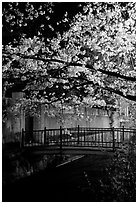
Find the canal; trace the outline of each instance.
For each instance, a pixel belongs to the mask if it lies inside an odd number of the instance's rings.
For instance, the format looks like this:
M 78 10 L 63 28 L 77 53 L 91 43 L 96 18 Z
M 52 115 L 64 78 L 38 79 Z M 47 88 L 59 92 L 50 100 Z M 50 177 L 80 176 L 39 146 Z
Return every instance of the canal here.
M 35 174 L 25 178 L 23 178 L 11 184 L 3 186 L 2 197 L 2 201 L 13 202 L 71 202 L 88 202 L 86 201 L 96 202 L 101 201 L 103 196 L 101 191 L 100 180 L 106 176 L 105 171 L 106 166 L 110 163 L 111 155 L 88 155 L 81 158 L 71 162 L 55 167 L 48 168 Z

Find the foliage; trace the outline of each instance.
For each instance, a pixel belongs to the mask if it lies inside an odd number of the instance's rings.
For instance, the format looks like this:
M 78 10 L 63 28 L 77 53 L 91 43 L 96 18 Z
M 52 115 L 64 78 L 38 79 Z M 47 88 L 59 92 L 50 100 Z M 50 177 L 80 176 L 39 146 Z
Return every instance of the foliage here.
M 127 145 L 125 144 L 123 148 L 124 153 L 117 152 L 115 153 L 111 163 L 107 169 L 106 170 L 106 178 L 105 178 L 101 181 L 101 185 L 103 194 L 103 199 L 107 201 L 124 202 L 135 202 L 136 198 L 136 153 L 135 149 L 136 150 L 134 141 L 129 141 L 131 142 Z M 108 195 L 105 199 L 104 196 L 106 194 Z
M 77 12 L 82 11 L 82 8 L 85 3 L 74 3 L 68 2 L 68 4 L 64 3 L 56 2 L 3 2 L 2 5 L 2 9 L 3 17 L 2 15 L 3 29 L 3 45 L 7 45 L 9 43 L 15 44 L 17 45 L 19 41 L 23 34 L 28 38 L 32 38 L 35 36 L 37 36 L 45 38 L 45 42 L 47 42 L 47 39 L 50 39 L 57 36 L 57 32 L 64 33 L 62 32 L 68 29 L 69 29 L 69 23 L 71 22 L 72 18 Z M 68 17 L 67 21 L 65 20 L 66 14 L 67 13 L 68 13 Z M 61 8 L 62 5 L 62 10 Z
M 135 68 L 136 64 L 135 59 L 136 48 L 135 35 L 136 30 L 135 27 L 135 3 L 100 3 L 91 3 L 83 4 L 83 11 L 77 13 L 71 22 L 68 11 L 61 16 L 61 20 L 52 25 L 53 15 L 57 16 L 57 12 L 55 8 L 57 4 L 52 3 L 40 4 L 24 4 L 23 11 L 21 11 L 20 3 L 6 4 L 3 10 L 4 25 L 8 23 L 11 30 L 14 34 L 16 27 L 22 27 L 21 34 L 11 42 L 4 44 L 3 49 L 3 82 L 4 90 L 8 89 L 11 84 L 18 86 L 20 84 L 26 95 L 25 103 L 22 100 L 22 106 L 26 106 L 25 104 L 30 104 L 33 110 L 33 105 L 43 104 L 47 105 L 52 104 L 56 107 L 58 104 L 67 106 L 67 104 L 81 104 L 91 106 L 95 105 L 102 106 L 116 107 L 117 102 L 116 94 L 125 98 L 135 101 Z M 30 31 L 26 31 L 30 23 L 37 24 L 35 22 L 41 20 L 36 29 L 37 33 L 32 29 L 32 36 Z M 46 26 L 47 22 L 49 27 L 55 35 L 45 35 L 48 31 Z M 57 28 L 59 24 L 68 29 Z M 13 15 L 10 14 L 13 9 Z M 18 17 L 16 22 L 15 16 Z M 10 12 L 6 7 L 10 8 Z M 27 102 L 31 100 L 31 104 Z M 64 32 L 59 32 L 60 29 Z
M 120 99 L 120 118 L 121 120 L 119 121 L 122 121 L 122 125 L 126 126 L 130 128 L 136 128 L 136 103 L 135 103 L 131 101 L 127 101 L 124 99 Z M 125 122 L 126 124 L 126 125 L 124 124 Z
M 108 4 L 106 3 L 96 3 L 92 4 L 88 4 L 85 8 L 86 14 L 80 14 L 76 15 L 69 31 L 64 33 L 63 37 L 59 37 L 56 41 L 56 48 L 53 49 L 60 49 L 60 54 L 58 51 L 58 56 L 63 60 L 69 63 L 76 62 L 76 68 L 72 67 L 70 71 L 72 73 L 69 75 L 76 77 L 76 75 L 83 75 L 83 80 L 85 81 L 85 85 L 89 85 L 93 88 L 98 87 L 98 89 L 107 90 L 126 97 L 131 94 L 134 95 L 135 93 L 135 84 L 128 80 L 127 76 L 135 76 L 135 9 L 135 4 L 130 4 L 123 6 L 121 4 L 115 3 Z M 129 17 L 124 17 L 122 13 L 127 10 Z M 102 93 L 101 94 L 99 90 L 98 97 L 101 95 L 106 95 L 106 92 Z M 65 42 L 63 48 L 60 46 L 61 42 Z M 78 63 L 83 65 L 79 68 L 77 67 Z M 122 80 L 122 74 L 125 80 Z M 104 74 L 109 75 L 108 78 Z

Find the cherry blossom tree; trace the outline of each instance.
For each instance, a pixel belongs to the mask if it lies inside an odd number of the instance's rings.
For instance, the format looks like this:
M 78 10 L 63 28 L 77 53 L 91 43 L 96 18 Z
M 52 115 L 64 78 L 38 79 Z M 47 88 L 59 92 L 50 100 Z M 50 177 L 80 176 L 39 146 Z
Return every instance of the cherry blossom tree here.
M 28 104 L 34 105 L 39 104 L 52 105 L 62 109 L 64 103 L 64 107 L 71 105 L 80 104 L 92 106 L 109 106 L 116 107 L 117 103 L 117 96 L 125 98 L 132 101 L 136 101 L 135 91 L 136 81 L 136 77 L 135 73 L 136 69 L 136 12 L 135 3 L 105 3 L 98 2 L 94 3 L 88 3 L 83 7 L 83 11 L 77 13 L 71 22 L 67 11 L 64 15 L 60 23 L 64 25 L 67 23 L 68 28 L 61 32 L 49 23 L 50 29 L 57 34 L 53 36 L 43 35 L 47 30 L 41 25 L 37 32 L 32 35 L 28 36 L 25 32 L 21 32 L 18 39 L 15 38 L 13 41 L 3 45 L 3 80 L 4 90 L 16 84 L 20 85 L 27 96 L 21 102 L 24 107 Z M 28 18 L 33 20 L 41 15 L 50 18 L 48 14 L 45 15 L 44 9 L 40 9 L 40 12 L 31 7 L 27 16 L 21 16 L 21 22 L 16 23 L 22 28 L 22 24 L 26 25 Z M 47 7 L 48 13 L 53 12 L 53 5 L 49 4 Z M 5 19 L 9 18 L 4 12 Z

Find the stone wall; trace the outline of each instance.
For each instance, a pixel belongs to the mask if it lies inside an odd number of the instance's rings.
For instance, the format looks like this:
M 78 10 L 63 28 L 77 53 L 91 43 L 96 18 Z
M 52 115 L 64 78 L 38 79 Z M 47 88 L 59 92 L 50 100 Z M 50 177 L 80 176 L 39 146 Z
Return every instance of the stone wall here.
M 49 129 L 59 128 L 61 126 L 66 128 L 75 127 L 79 125 L 82 127 L 86 127 L 105 128 L 110 128 L 110 120 L 108 115 L 106 111 L 99 109 L 97 112 L 96 108 L 94 109 L 88 108 L 90 109 L 82 108 L 81 111 L 81 115 L 77 115 L 77 114 L 73 112 L 69 113 L 64 112 L 62 119 L 58 116 L 49 116 L 45 113 L 44 115 L 44 107 L 41 107 L 41 116 L 39 117 L 35 117 L 34 122 L 34 129 L 38 130 L 39 129 L 44 129 L 44 127 L 48 128 Z M 114 127 L 119 127 L 117 113 L 114 113 Z
M 3 122 L 2 127 L 3 139 L 3 143 L 12 142 L 17 142 L 21 140 L 21 132 L 22 128 L 25 128 L 25 115 L 22 109 L 17 113 L 16 113 L 13 111 L 12 110 L 13 105 L 19 100 L 24 97 L 22 92 L 15 92 L 13 93 L 12 94 L 12 98 L 6 98 L 7 110 L 7 118 L 5 122 Z

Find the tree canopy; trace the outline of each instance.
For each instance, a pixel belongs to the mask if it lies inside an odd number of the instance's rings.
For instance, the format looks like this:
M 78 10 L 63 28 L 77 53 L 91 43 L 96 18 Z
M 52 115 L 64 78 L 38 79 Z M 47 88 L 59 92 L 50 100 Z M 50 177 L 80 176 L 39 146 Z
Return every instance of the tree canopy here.
M 135 3 L 110 3 L 93 2 L 89 3 L 70 3 L 70 8 L 68 3 L 3 3 L 3 90 L 7 91 L 12 86 L 16 84 L 20 85 L 21 89 L 26 93 L 26 97 L 22 101 L 22 105 L 31 104 L 43 104 L 47 105 L 52 104 L 59 108 L 63 103 L 68 105 L 77 104 L 107 106 L 113 106 L 117 105 L 116 101 L 120 96 L 132 101 L 136 101 L 135 85 L 136 87 L 136 77 L 135 73 L 136 69 L 136 12 Z M 64 9 L 60 14 L 59 10 L 62 4 Z

